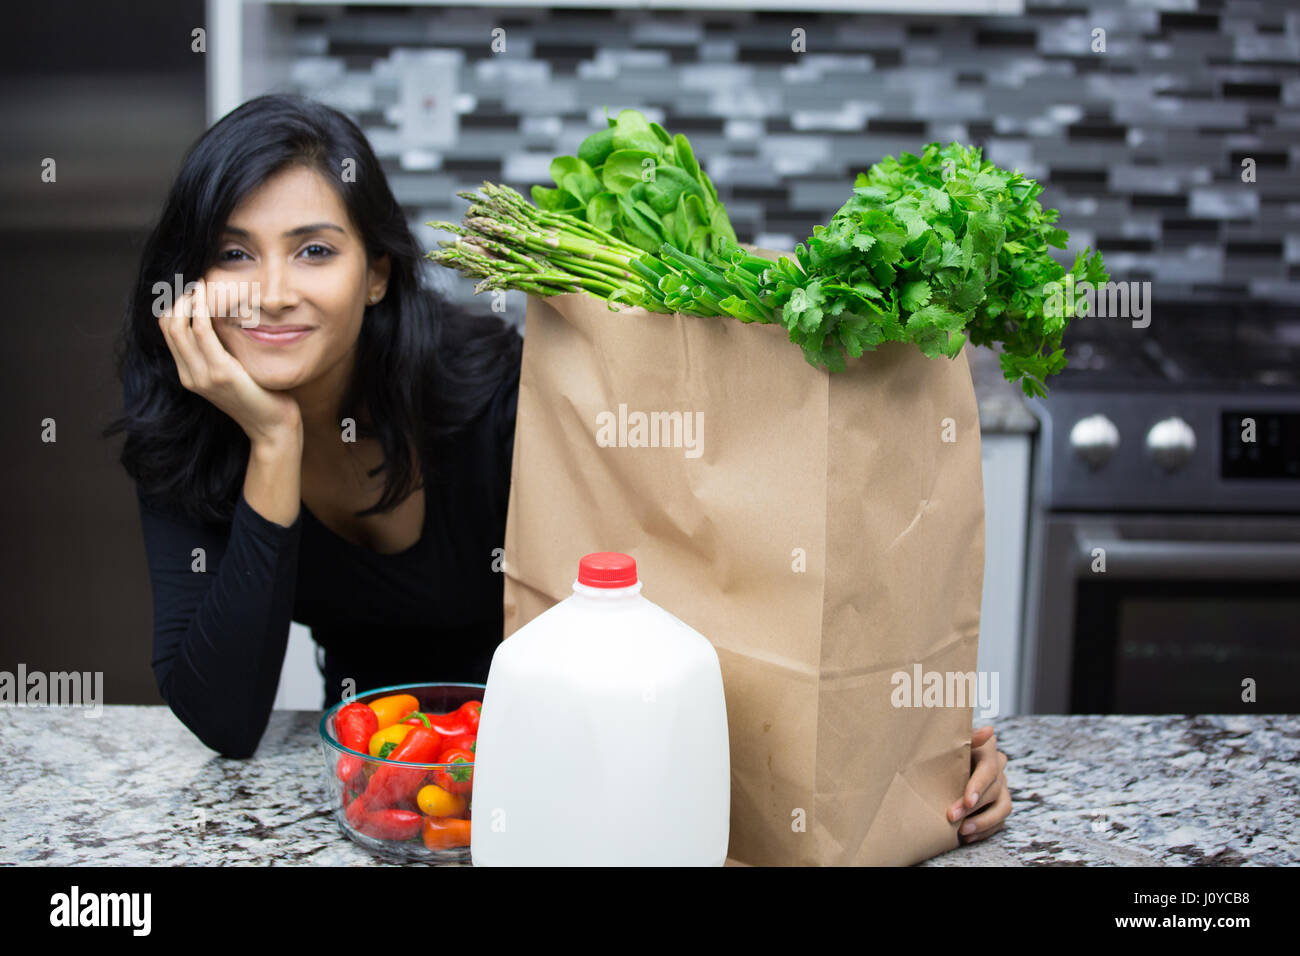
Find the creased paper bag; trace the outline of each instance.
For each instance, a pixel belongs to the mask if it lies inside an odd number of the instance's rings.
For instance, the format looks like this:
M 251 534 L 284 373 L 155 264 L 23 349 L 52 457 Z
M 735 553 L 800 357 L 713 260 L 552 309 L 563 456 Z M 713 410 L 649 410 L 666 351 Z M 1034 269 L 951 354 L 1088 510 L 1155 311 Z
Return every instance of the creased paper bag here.
M 975 673 L 984 557 L 984 518 L 978 413 L 965 350 L 955 360 L 927 358 L 912 344 L 889 343 L 833 374 L 812 368 L 782 327 L 625 308 L 617 314 L 595 296 L 568 294 L 544 298 L 529 295 L 505 546 L 505 637 L 571 593 L 578 559 L 591 551 L 624 551 L 636 559 L 646 596 L 712 640 L 720 659 L 728 713 L 732 783 L 729 862 L 756 865 L 903 865 L 958 846 L 957 827 L 945 815 L 968 781 L 972 699 L 921 693 L 936 672 L 950 693 Z M 680 793 L 665 794 L 664 810 L 691 797 L 687 780 Z

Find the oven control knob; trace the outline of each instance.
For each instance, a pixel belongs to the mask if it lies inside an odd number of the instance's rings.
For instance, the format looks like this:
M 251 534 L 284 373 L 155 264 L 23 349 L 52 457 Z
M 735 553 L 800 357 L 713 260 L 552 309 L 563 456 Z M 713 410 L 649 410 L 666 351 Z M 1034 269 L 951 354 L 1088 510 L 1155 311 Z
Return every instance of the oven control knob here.
M 1074 453 L 1093 468 L 1097 468 L 1109 461 L 1117 449 L 1119 442 L 1119 431 L 1113 422 L 1103 414 L 1095 414 L 1077 421 L 1070 432 L 1069 442 Z
M 1146 447 L 1157 463 L 1166 470 L 1173 471 L 1183 466 L 1192 456 L 1196 447 L 1195 433 L 1189 424 L 1179 417 L 1175 416 L 1160 421 L 1153 425 L 1146 437 Z

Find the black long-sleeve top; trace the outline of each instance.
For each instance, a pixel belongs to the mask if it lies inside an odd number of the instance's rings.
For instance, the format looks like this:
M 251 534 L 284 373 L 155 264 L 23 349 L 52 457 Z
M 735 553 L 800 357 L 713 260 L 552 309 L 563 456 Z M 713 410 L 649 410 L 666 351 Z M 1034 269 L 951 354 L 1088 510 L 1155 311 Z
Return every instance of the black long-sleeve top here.
M 291 619 L 308 626 L 324 653 L 325 708 L 339 702 L 347 678 L 355 694 L 390 684 L 421 682 L 485 682 L 492 655 L 503 636 L 503 576 L 498 558 L 503 547 L 518 388 L 518 365 L 502 381 L 483 415 L 426 469 L 423 536 L 409 550 L 383 555 L 334 535 L 303 504 L 293 524 L 285 528 L 255 512 L 241 493 L 231 523 L 205 523 L 153 508 L 137 490 L 154 605 L 153 667 L 159 690 L 178 718 L 206 745 L 226 756 L 245 757 L 253 754 L 267 726 L 284 660 Z M 196 548 L 203 548 L 206 571 L 197 571 Z

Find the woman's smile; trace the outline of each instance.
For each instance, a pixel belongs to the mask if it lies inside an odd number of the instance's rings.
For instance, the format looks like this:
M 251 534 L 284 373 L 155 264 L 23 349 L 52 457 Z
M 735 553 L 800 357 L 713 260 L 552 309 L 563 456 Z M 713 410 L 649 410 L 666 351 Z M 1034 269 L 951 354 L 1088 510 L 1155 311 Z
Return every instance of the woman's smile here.
M 255 341 L 264 344 L 275 346 L 284 346 L 302 341 L 307 335 L 314 331 L 314 327 L 298 325 L 277 327 L 271 326 L 257 325 L 259 326 L 241 327 L 242 331 Z

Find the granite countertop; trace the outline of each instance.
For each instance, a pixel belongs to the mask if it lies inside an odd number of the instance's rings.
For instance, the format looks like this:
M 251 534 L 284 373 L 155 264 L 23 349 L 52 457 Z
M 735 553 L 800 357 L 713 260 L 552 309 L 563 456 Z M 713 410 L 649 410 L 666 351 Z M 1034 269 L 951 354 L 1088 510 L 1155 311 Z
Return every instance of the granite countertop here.
M 81 865 L 386 865 L 342 836 L 325 802 L 317 728 L 320 712 L 275 711 L 255 757 L 245 761 L 218 757 L 195 738 L 165 706 L 108 706 L 98 718 L 76 708 L 4 708 L 0 716 L 0 773 L 7 785 L 0 797 L 0 864 Z M 1013 812 L 1000 832 L 979 843 L 954 849 L 922 864 L 928 866 L 1009 865 L 1294 865 L 1300 862 L 1300 716 L 1018 716 L 995 720 L 1000 749 L 1007 753 Z

